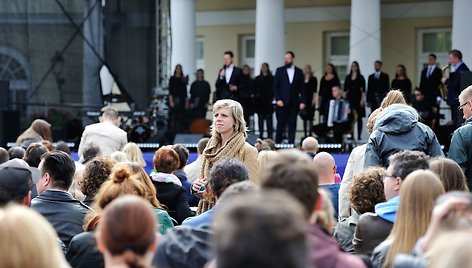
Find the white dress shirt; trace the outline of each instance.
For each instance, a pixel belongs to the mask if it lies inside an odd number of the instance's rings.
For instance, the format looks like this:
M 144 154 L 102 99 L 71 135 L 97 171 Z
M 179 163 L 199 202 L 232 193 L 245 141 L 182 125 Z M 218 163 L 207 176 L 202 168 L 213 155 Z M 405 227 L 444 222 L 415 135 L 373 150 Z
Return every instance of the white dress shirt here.
M 231 66 L 225 68 L 225 75 L 226 83 L 229 84 L 231 76 L 232 76 L 232 73 L 234 69 L 234 64 L 229 65 Z
M 293 64 L 292 66 L 287 68 L 287 72 L 290 84 L 292 84 L 294 77 L 295 68 Z

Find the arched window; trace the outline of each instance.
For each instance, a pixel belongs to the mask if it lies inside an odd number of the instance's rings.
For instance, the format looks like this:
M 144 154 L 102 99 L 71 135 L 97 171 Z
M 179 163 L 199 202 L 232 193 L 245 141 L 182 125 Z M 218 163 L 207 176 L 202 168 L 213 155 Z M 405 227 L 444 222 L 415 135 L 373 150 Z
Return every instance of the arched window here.
M 23 102 L 23 103 L 28 101 L 28 95 L 31 89 L 31 78 L 29 62 L 20 52 L 15 49 L 8 47 L 0 46 L 0 80 L 10 81 L 10 88 L 9 101 L 10 103 Z M 17 108 L 16 105 L 11 108 Z

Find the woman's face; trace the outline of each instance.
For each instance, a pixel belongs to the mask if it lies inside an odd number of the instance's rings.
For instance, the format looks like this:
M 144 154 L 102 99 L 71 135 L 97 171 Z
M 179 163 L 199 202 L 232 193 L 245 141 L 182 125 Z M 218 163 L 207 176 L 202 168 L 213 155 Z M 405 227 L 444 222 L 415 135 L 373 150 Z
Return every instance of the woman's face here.
M 215 111 L 213 115 L 213 119 L 215 123 L 215 129 L 217 133 L 222 134 L 226 134 L 234 132 L 234 129 L 235 121 L 232 115 L 230 110 L 226 108 L 220 108 Z
M 331 65 L 326 65 L 325 70 L 326 73 L 328 74 L 332 74 L 333 73 L 333 69 L 332 69 Z
M 402 75 L 403 71 L 401 67 L 399 66 L 397 66 L 396 69 L 396 74 L 398 75 Z
M 182 72 L 182 67 L 179 65 L 177 65 L 175 69 L 175 73 L 177 74 L 181 74 Z
M 353 72 L 358 72 L 358 68 L 357 64 L 353 63 L 351 66 L 352 73 Z
M 261 71 L 265 73 L 266 71 L 267 73 L 268 69 L 266 65 L 264 64 L 262 64 L 261 67 Z

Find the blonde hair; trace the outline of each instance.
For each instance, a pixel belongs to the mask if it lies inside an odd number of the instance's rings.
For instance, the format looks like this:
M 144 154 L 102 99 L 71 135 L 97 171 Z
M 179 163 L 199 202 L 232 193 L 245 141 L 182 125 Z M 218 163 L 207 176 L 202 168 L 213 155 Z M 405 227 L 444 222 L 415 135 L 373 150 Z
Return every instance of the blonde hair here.
M 129 142 L 123 147 L 122 152 L 124 152 L 126 154 L 129 161 L 138 163 L 139 164 L 143 167 L 147 166 L 146 165 L 146 163 L 143 157 L 143 154 L 141 150 L 137 145 L 137 144 L 133 142 Z
M 21 267 L 40 267 L 61 268 L 70 267 L 66 261 L 63 253 L 60 247 L 56 232 L 48 222 L 40 214 L 29 208 L 20 205 L 12 204 L 0 210 L 0 236 L 2 240 L 0 251 L 0 258 L 2 267 L 20 268 Z
M 381 108 L 385 108 L 393 104 L 407 104 L 405 98 L 400 90 L 393 89 L 388 92 L 388 93 L 382 101 L 380 106 Z
M 452 231 L 439 235 L 428 252 L 430 263 L 428 267 L 432 268 L 455 267 L 472 267 L 472 256 L 470 253 L 470 236 L 472 229 L 469 229 Z
M 153 184 L 150 178 L 145 171 L 142 166 L 135 162 L 123 162 L 125 163 L 120 163 L 116 164 L 116 168 L 126 165 L 127 166 L 131 168 L 132 174 L 131 176 L 141 182 L 142 182 L 148 192 L 149 197 L 149 201 L 152 205 L 154 207 L 159 208 L 163 208 L 163 206 L 158 200 L 156 196 L 157 192 L 156 188 Z
M 111 152 L 110 158 L 118 162 L 125 162 L 129 161 L 127 154 L 121 151 L 116 151 L 112 153 Z
M 470 86 L 469 86 L 462 91 L 459 96 L 459 99 L 462 99 L 467 101 L 470 100 L 472 101 L 472 85 Z
M 419 238 L 425 235 L 427 229 L 430 221 L 432 210 L 435 204 L 435 200 L 444 193 L 444 188 L 438 176 L 429 170 L 416 170 L 408 175 L 404 180 L 400 190 L 400 199 L 396 219 L 389 237 L 386 239 L 393 239 L 393 242 L 389 250 L 383 266 L 388 268 L 393 267 L 393 261 L 395 256 L 401 253 L 410 254 L 413 250 L 413 248 Z
M 213 108 L 212 112 L 213 114 L 218 110 L 224 108 L 229 110 L 235 122 L 234 129 L 235 132 L 242 132 L 246 134 L 248 130 L 245 122 L 243 109 L 240 103 L 236 101 L 228 99 L 222 99 L 224 100 L 220 100 L 213 104 Z M 210 128 L 211 130 L 211 135 L 214 136 L 220 137 L 220 134 L 217 133 L 215 129 L 215 121 L 214 119 Z
M 366 124 L 367 131 L 370 133 L 371 133 L 374 131 L 374 127 L 377 119 L 381 114 L 383 110 L 383 108 L 378 108 L 372 112 L 368 118 L 368 120 Z
M 71 186 L 69 187 L 68 192 L 70 194 L 76 199 L 80 201 L 84 201 L 85 197 L 85 194 L 81 191 L 81 187 L 80 184 L 83 177 L 83 174 L 85 170 L 85 166 L 81 164 L 76 164 L 76 167 Z
M 334 208 L 331 197 L 331 193 L 330 193 L 324 189 L 320 188 L 318 190 L 319 195 L 322 197 L 323 203 L 322 210 L 318 212 L 317 224 L 318 224 L 331 234 L 335 225 L 335 221 L 333 216 L 334 214 Z
M 443 157 L 439 157 L 431 160 L 430 163 L 430 168 L 434 173 L 438 175 L 438 176 L 442 182 L 446 192 L 453 191 L 469 191 L 467 184 L 467 179 L 462 170 L 460 166 L 454 161 L 450 159 Z

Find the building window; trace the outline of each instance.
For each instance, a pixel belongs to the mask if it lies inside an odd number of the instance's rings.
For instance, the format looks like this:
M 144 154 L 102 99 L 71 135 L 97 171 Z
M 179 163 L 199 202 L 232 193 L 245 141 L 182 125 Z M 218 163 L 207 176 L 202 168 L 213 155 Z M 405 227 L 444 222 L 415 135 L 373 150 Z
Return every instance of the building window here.
M 0 46 L 0 80 L 6 81 L 10 81 L 10 86 L 9 103 L 24 103 L 28 102 L 28 95 L 31 89 L 29 64 L 25 57 L 19 52 L 13 48 L 5 47 Z M 14 109 L 24 110 L 26 106 L 25 105 L 19 106 L 14 104 L 10 107 Z
M 418 85 L 422 70 L 427 67 L 427 60 L 428 54 L 432 53 L 436 54 L 437 58 L 437 65 L 440 69 L 443 66 L 448 64 L 448 52 L 452 49 L 451 32 L 451 28 L 440 28 L 438 29 L 420 29 L 418 32 L 418 56 L 417 63 Z
M 349 32 L 330 32 L 326 34 L 326 64 L 331 63 L 335 66 L 342 86 L 343 86 L 344 80 L 346 76 L 348 71 L 349 61 Z
M 254 68 L 255 50 L 255 36 L 253 35 L 245 35 L 241 36 L 241 54 L 240 52 L 241 58 L 241 67 L 246 64 L 250 66 L 251 70 L 255 69 Z
M 196 50 L 195 54 L 196 58 L 196 65 L 197 69 L 205 69 L 204 50 L 204 38 L 202 37 L 197 37 L 196 42 L 196 47 L 195 45 Z

